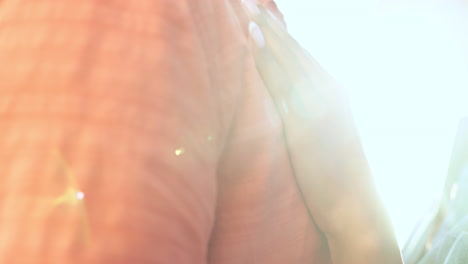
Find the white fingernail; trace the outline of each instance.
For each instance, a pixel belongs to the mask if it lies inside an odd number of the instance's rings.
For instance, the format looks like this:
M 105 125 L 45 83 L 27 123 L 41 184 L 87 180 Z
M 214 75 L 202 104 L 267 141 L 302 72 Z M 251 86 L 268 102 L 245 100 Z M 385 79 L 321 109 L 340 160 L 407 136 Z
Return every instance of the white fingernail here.
M 251 38 L 256 46 L 260 48 L 263 48 L 265 45 L 265 40 L 261 31 L 257 24 L 255 22 L 251 21 L 249 24 L 249 31 Z
M 258 15 L 260 14 L 260 10 L 257 5 L 257 2 L 254 0 L 244 0 L 242 1 L 245 7 L 251 16 L 252 15 Z

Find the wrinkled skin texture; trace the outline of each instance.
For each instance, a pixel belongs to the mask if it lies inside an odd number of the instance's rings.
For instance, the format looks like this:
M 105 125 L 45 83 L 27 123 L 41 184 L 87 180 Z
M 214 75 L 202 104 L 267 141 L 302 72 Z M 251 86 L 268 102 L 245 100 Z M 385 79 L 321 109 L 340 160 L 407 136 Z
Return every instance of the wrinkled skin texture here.
M 293 176 L 280 125 L 267 90 L 255 69 L 247 44 L 247 20 L 239 1 L 181 0 L 96 1 L 51 0 L 33 1 L 5 0 L 0 2 L 0 177 L 0 263 L 192 263 L 290 263 L 328 263 L 328 251 L 303 201 Z

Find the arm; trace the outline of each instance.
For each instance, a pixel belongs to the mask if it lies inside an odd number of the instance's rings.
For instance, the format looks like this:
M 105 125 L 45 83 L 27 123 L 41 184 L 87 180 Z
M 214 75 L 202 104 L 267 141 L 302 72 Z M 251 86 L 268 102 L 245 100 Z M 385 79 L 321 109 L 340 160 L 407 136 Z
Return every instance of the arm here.
M 327 73 L 292 39 L 278 22 L 260 8 L 255 12 L 249 12 L 254 23 L 250 26 L 252 48 L 256 59 L 257 67 L 276 103 L 278 111 L 282 117 L 286 140 L 295 174 L 306 203 L 314 220 L 327 237 L 334 263 L 338 264 L 343 263 L 401 263 L 400 253 L 389 220 L 372 183 L 372 178 L 352 118 L 345 93 Z M 256 10 L 250 6 L 249 11 Z
M 213 120 L 215 111 L 210 95 L 210 86 L 201 49 L 191 44 L 199 42 L 187 1 L 156 0 L 134 1 L 71 1 L 7 1 L 1 2 L 0 53 L 0 106 L 0 263 L 205 263 L 209 237 L 214 219 L 216 184 L 215 177 L 216 145 L 206 140 L 208 135 L 217 136 Z

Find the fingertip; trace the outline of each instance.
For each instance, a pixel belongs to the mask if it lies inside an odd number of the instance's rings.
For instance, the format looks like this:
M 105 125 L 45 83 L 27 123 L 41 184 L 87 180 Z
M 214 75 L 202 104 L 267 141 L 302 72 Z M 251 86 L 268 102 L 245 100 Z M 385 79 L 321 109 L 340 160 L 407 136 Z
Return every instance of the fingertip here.
M 258 6 L 258 4 L 256 0 L 242 0 L 242 2 L 245 8 L 249 14 L 251 16 L 255 16 L 260 14 L 261 12 Z
M 264 48 L 265 46 L 265 39 L 261 30 L 257 24 L 255 22 L 251 21 L 249 24 L 249 30 L 250 38 L 254 45 L 258 48 Z
M 266 9 L 270 16 L 280 24 L 286 29 L 287 29 L 287 26 L 284 19 L 284 16 L 277 6 L 275 2 L 276 1 L 270 1 L 265 5 Z

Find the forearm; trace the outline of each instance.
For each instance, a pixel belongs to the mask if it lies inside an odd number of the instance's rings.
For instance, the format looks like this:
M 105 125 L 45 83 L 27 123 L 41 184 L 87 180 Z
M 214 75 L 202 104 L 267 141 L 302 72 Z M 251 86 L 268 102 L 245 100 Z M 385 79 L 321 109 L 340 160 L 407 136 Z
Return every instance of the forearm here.
M 393 242 L 381 237 L 379 234 L 357 234 L 350 237 L 344 237 L 334 238 L 328 237 L 329 246 L 332 258 L 333 264 L 373 264 L 377 263 L 382 264 L 397 264 L 402 262 L 398 249 Z
M 347 263 L 379 263 L 386 264 L 401 263 L 400 253 L 389 218 L 375 188 L 368 164 L 355 129 L 350 113 L 339 113 L 335 112 L 335 116 L 323 120 L 315 127 L 306 130 L 311 131 L 319 131 L 314 138 L 295 135 L 293 133 L 305 130 L 295 128 L 291 126 L 286 128 L 289 133 L 289 140 L 296 138 L 303 139 L 301 144 L 291 142 L 289 145 L 294 169 L 305 199 L 318 226 L 325 234 L 328 240 L 334 264 Z M 286 125 L 293 124 L 286 121 Z
M 325 235 L 327 239 L 334 264 L 339 264 L 343 263 L 352 264 L 372 264 L 376 263 L 383 264 L 395 264 L 402 263 L 399 248 L 397 244 L 391 223 L 385 210 L 376 193 L 372 189 L 360 187 L 357 182 L 356 185 L 348 188 L 338 184 L 330 187 L 323 187 L 322 199 L 303 193 L 307 204 L 320 204 L 322 210 L 311 210 L 312 216 L 319 227 Z M 306 188 L 311 185 L 305 184 L 302 180 L 301 189 Z M 301 170 L 295 169 L 296 173 L 299 174 Z M 329 178 L 334 176 L 328 176 L 323 178 Z
M 354 199 L 350 199 L 345 203 L 346 209 L 336 213 L 334 217 L 342 221 L 331 221 L 335 225 L 328 228 L 326 235 L 334 264 L 340 264 L 344 263 L 349 264 L 372 264 L 376 263 L 383 264 L 395 264 L 402 263 L 400 252 L 394 234 L 390 221 L 382 205 L 378 201 L 378 197 L 368 203 Z

